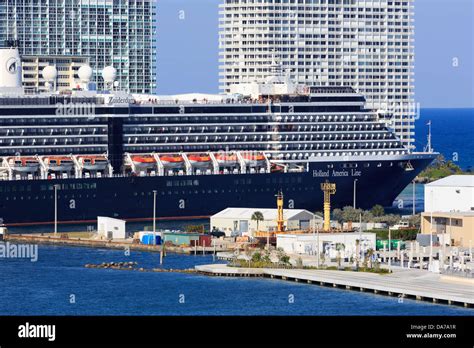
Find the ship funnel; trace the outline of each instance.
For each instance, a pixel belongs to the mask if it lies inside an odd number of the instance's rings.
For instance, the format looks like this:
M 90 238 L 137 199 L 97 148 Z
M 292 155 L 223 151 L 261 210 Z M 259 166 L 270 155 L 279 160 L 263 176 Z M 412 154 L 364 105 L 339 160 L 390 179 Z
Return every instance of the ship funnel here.
M 0 51 L 0 88 L 10 90 L 21 89 L 22 87 L 21 59 L 17 48 L 2 48 Z

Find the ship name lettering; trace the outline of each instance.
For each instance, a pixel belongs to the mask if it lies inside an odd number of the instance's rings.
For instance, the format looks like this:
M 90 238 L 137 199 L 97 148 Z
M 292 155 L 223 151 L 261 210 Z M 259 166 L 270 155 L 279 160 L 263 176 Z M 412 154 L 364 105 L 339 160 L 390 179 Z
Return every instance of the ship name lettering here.
M 349 176 L 349 172 L 347 171 L 337 171 L 333 170 L 332 176 L 337 177 L 344 177 Z
M 351 172 L 351 176 L 358 176 L 360 177 L 362 173 L 361 171 L 352 169 Z
M 329 170 L 325 171 L 319 170 L 313 170 L 313 177 L 329 177 L 329 174 L 330 176 Z

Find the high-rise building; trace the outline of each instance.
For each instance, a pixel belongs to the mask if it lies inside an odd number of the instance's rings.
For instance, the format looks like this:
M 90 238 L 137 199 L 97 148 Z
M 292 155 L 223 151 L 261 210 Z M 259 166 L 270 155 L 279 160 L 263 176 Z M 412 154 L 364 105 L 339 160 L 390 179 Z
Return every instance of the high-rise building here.
M 78 87 L 79 81 L 78 71 L 80 67 L 90 65 L 88 57 L 82 56 L 60 56 L 56 55 L 52 56 L 28 56 L 24 55 L 21 60 L 22 64 L 22 84 L 26 93 L 42 93 L 50 91 L 42 74 L 44 68 L 48 66 L 54 66 L 57 70 L 57 75 L 55 83 L 58 91 L 70 90 Z
M 366 96 L 369 108 L 383 111 L 402 142 L 412 147 L 415 109 L 414 100 L 414 0 L 222 0 L 219 23 L 220 31 L 220 87 L 223 92 L 230 91 L 230 84 L 254 82 L 268 77 L 275 59 L 296 83 L 320 86 L 350 86 Z
M 156 5 L 154 0 L 5 0 L 0 0 L 0 43 L 4 45 L 7 41 L 12 40 L 17 42 L 21 55 L 36 56 L 87 56 L 94 71 L 94 80 L 101 89 L 104 85 L 100 72 L 105 66 L 112 65 L 117 69 L 117 79 L 120 89 L 133 93 L 152 93 L 156 88 L 156 18 Z

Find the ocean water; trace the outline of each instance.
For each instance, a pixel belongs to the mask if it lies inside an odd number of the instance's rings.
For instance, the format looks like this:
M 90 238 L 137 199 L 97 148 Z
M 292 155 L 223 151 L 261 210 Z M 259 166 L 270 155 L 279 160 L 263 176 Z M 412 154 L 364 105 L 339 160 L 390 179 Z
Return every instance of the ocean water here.
M 432 130 L 432 146 L 434 150 L 444 155 L 447 160 L 452 160 L 464 170 L 474 167 L 474 109 L 421 109 L 420 115 L 419 119 L 415 121 L 415 145 L 420 152 L 427 143 L 428 127 L 425 125 L 431 120 Z
M 132 252 L 131 256 L 125 256 L 123 252 L 113 250 L 47 246 L 40 246 L 38 262 L 32 262 L 26 259 L 0 259 L 0 315 L 282 315 L 474 315 L 474 310 L 443 305 L 419 302 L 405 299 L 402 304 L 395 298 L 299 283 L 259 278 L 229 278 L 209 277 L 201 275 L 173 273 L 150 273 L 84 268 L 85 263 L 136 261 L 144 268 L 158 267 L 159 255 L 155 253 Z M 165 260 L 165 268 L 182 269 L 213 262 L 212 256 L 190 256 L 169 254 Z M 294 302 L 289 301 L 290 297 L 294 298 Z

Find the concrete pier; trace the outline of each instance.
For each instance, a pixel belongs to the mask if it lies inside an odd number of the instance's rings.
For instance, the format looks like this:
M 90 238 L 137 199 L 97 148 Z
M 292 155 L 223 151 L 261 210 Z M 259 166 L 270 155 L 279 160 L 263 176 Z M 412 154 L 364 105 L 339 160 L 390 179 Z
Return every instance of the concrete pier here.
M 296 269 L 246 268 L 229 267 L 225 264 L 198 265 L 194 268 L 201 274 L 227 276 L 231 274 L 235 276 L 243 276 L 250 273 L 255 276 L 286 280 L 297 281 L 357 291 L 368 291 L 378 294 L 393 296 L 401 298 L 408 298 L 435 303 L 457 305 L 471 308 L 474 304 L 474 284 L 451 281 L 443 278 L 438 274 L 416 269 L 395 268 L 393 274 L 376 274 L 364 272 L 313 270 Z
M 161 245 L 151 245 L 135 244 L 131 241 L 121 240 L 116 241 L 100 240 L 81 238 L 64 238 L 48 236 L 30 235 L 9 234 L 5 237 L 5 241 L 22 244 L 37 244 L 54 245 L 80 247 L 98 248 L 102 248 L 140 251 L 151 252 L 161 252 Z M 168 246 L 165 247 L 166 252 L 182 254 L 190 254 L 194 252 L 194 247 Z M 229 249 L 211 246 L 209 247 L 199 247 L 197 251 L 200 254 L 213 254 L 217 251 L 224 251 Z

